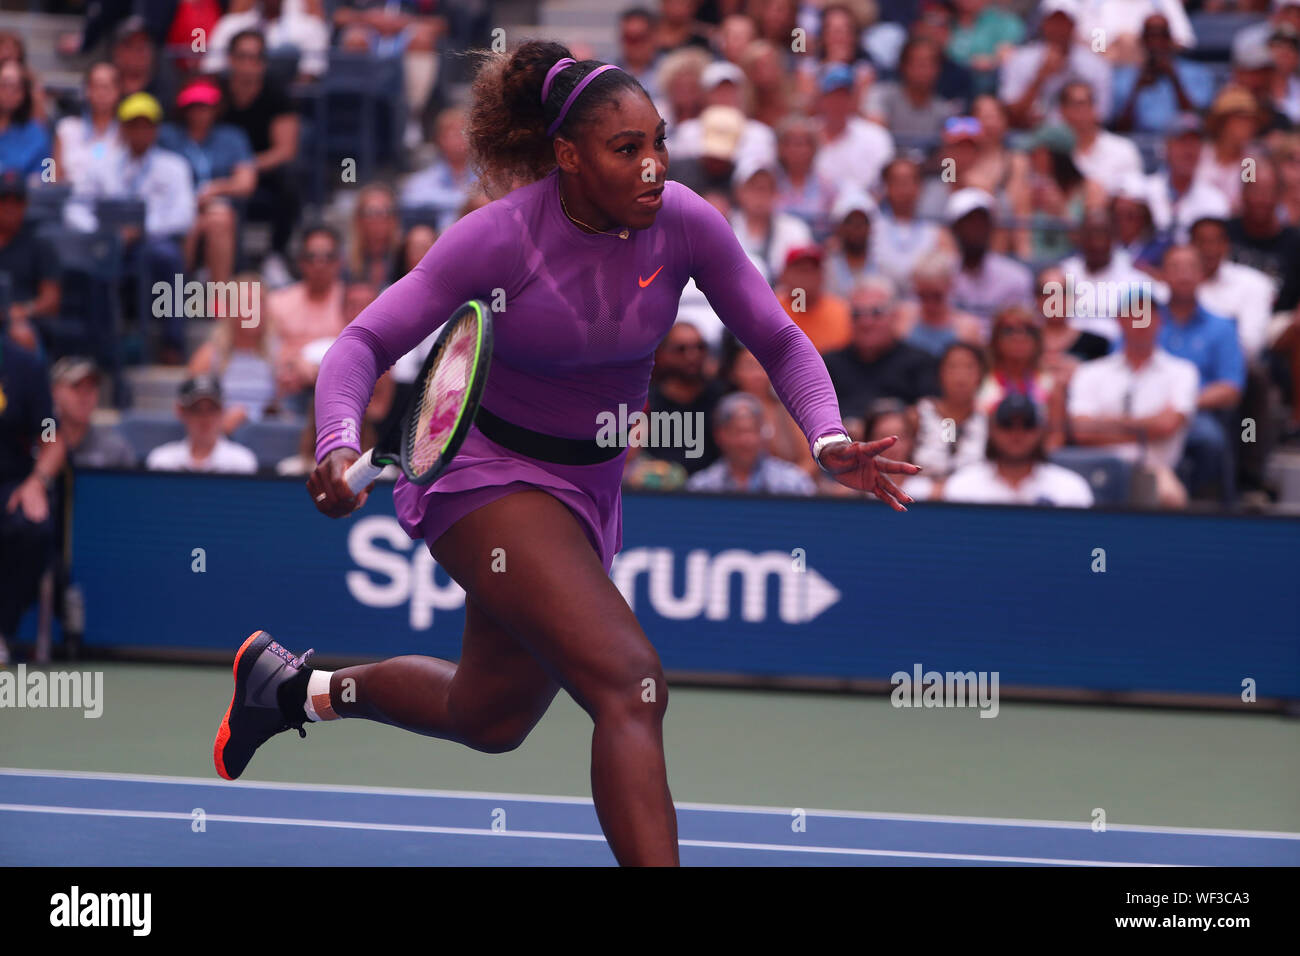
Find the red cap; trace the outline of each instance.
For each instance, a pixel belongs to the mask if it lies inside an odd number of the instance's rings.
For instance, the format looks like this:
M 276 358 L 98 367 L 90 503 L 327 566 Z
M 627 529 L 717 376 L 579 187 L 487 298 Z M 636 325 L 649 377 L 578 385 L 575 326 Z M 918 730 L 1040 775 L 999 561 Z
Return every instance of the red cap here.
M 196 80 L 189 84 L 178 94 L 176 104 L 179 109 L 196 103 L 215 106 L 220 102 L 221 96 L 220 90 L 213 82 L 206 80 Z
M 811 244 L 793 248 L 787 252 L 784 266 L 788 267 L 796 261 L 809 258 L 815 260 L 819 265 L 823 260 L 823 252 L 820 246 Z

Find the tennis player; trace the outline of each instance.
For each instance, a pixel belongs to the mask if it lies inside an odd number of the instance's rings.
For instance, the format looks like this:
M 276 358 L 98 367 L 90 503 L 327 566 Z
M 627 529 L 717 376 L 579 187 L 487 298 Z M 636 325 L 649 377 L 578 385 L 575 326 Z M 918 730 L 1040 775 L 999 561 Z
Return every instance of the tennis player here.
M 399 478 L 394 493 L 398 521 L 466 591 L 466 623 L 459 663 L 410 655 L 332 672 L 314 670 L 260 630 L 247 639 L 236 658 L 235 694 L 214 745 L 217 770 L 226 779 L 240 776 L 257 747 L 276 733 L 312 722 L 358 716 L 493 753 L 517 748 L 563 687 L 593 719 L 591 778 L 594 808 L 619 864 L 678 864 L 676 817 L 667 779 L 661 727 L 669 698 L 659 658 L 608 573 L 622 542 L 620 484 L 626 449 L 597 444 L 600 413 L 644 408 L 655 347 L 673 324 L 683 286 L 692 277 L 721 318 L 763 365 L 821 465 L 846 486 L 871 492 L 901 512 L 911 500 L 888 476 L 916 474 L 917 466 L 879 457 L 897 438 L 855 444 L 846 437 L 826 366 L 742 250 L 726 220 L 704 200 L 676 182 L 666 182 L 665 123 L 636 79 L 613 65 L 573 60 L 561 44 L 531 40 L 512 53 L 488 55 L 475 80 L 468 132 L 481 177 L 496 200 L 452 225 L 413 271 L 383 292 L 339 337 L 322 361 L 316 391 L 317 463 L 307 487 L 320 512 L 338 519 L 363 506 L 370 489 L 353 496 L 343 476 L 359 455 L 359 425 L 376 379 L 472 298 L 494 305 L 495 349 L 480 411 L 458 455 L 439 478 L 424 488 Z

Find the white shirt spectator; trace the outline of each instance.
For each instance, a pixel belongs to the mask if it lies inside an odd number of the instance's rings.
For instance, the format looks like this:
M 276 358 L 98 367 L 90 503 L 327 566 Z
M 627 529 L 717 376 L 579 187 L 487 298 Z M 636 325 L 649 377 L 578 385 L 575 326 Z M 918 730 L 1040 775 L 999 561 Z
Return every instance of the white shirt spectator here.
M 1076 149 L 1073 154 L 1074 163 L 1086 178 L 1102 185 L 1123 182 L 1130 177 L 1140 177 L 1145 173 L 1140 152 L 1131 140 L 1105 130 L 1099 130 L 1090 149 L 1085 152 Z
M 1116 247 L 1107 266 L 1095 272 L 1088 271 L 1082 256 L 1077 254 L 1062 261 L 1060 266 L 1068 281 L 1073 281 L 1074 305 L 1070 306 L 1068 295 L 1064 304 L 1069 311 L 1069 322 L 1071 327 L 1105 337 L 1113 346 L 1120 340 L 1121 328 L 1118 319 L 1127 311 L 1128 316 L 1138 315 L 1142 299 L 1135 301 L 1129 296 L 1147 297 L 1152 308 L 1168 299 L 1168 286 L 1133 267 L 1128 251 Z M 1091 308 L 1088 304 L 1089 298 L 1094 304 Z M 1132 303 L 1126 310 L 1125 303 Z
M 1207 310 L 1235 321 L 1243 352 L 1249 362 L 1258 359 L 1267 343 L 1269 326 L 1276 289 L 1274 281 L 1266 274 L 1249 266 L 1225 260 L 1219 266 L 1213 278 L 1204 280 L 1197 290 L 1197 299 Z
M 1101 358 L 1081 363 L 1069 383 L 1067 408 L 1069 416 L 1100 417 L 1116 417 L 1124 415 L 1141 418 L 1158 414 L 1171 407 L 1190 420 L 1195 415 L 1199 386 L 1199 372 L 1193 363 L 1157 348 L 1139 370 L 1132 369 L 1122 349 Z M 1153 461 L 1173 469 L 1181 458 L 1187 430 L 1185 426 L 1166 439 L 1148 444 L 1148 454 Z M 1142 451 L 1135 441 L 1101 446 L 1114 455 L 1130 462 L 1138 462 Z
M 945 500 L 956 502 L 991 504 L 1039 505 L 1084 508 L 1092 507 L 1094 500 L 1093 493 L 1086 480 L 1073 471 L 1049 462 L 1037 462 L 1026 478 L 1013 488 L 1000 474 L 993 462 L 983 461 L 961 468 L 946 481 L 943 494 Z
M 916 405 L 918 419 L 916 440 L 910 461 L 922 467 L 927 475 L 937 478 L 942 478 L 965 466 L 985 460 L 988 431 L 987 417 L 981 412 L 974 412 L 958 429 L 954 421 L 952 428 L 956 441 L 945 441 L 944 419 L 940 416 L 933 398 L 921 398 Z
M 145 463 L 148 470 L 241 474 L 250 474 L 257 471 L 257 460 L 252 451 L 225 438 L 218 438 L 212 451 L 206 459 L 199 461 L 194 459 L 188 438 L 161 445 L 150 452 Z
M 763 261 L 767 275 L 779 277 L 784 269 L 786 255 L 790 250 L 813 244 L 812 232 L 804 221 L 790 214 L 773 212 L 770 232 L 766 244 L 750 235 L 745 227 L 743 213 L 737 210 L 731 216 L 730 223 L 743 249 L 750 258 Z
M 935 222 L 918 220 L 902 221 L 895 218 L 883 207 L 871 220 L 870 249 L 869 260 L 883 273 L 893 279 L 900 289 L 911 289 L 913 273 L 920 262 L 934 251 L 940 240 L 942 228 Z
M 58 170 L 58 178 L 74 187 L 84 180 L 88 170 L 95 165 L 121 161 L 115 154 L 125 149 L 120 140 L 117 121 L 113 120 L 102 134 L 96 134 L 90 121 L 85 116 L 68 116 L 58 121 L 55 131 L 62 157 L 62 168 Z
M 775 164 L 777 155 L 775 133 L 770 127 L 758 120 L 747 118 L 734 154 L 738 161 L 741 157 L 766 164 Z M 702 122 L 698 118 L 683 121 L 672 130 L 668 147 L 670 156 L 674 158 L 696 158 L 703 154 Z
M 1228 209 L 1230 204 L 1227 198 L 1218 188 L 1207 181 L 1194 179 L 1189 188 L 1180 196 L 1174 199 L 1167 170 L 1160 170 L 1148 177 L 1147 182 L 1153 223 L 1158 231 L 1173 230 L 1176 241 L 1185 242 L 1192 215 L 1203 208 Z
M 1103 58 L 1082 45 L 1074 44 L 1070 50 L 1065 68 L 1047 79 L 1040 88 L 1037 104 L 1039 112 L 1049 119 L 1055 119 L 1056 109 L 1053 105 L 1049 114 L 1048 104 L 1055 104 L 1062 88 L 1069 82 L 1080 81 L 1087 83 L 1092 91 L 1094 104 L 1099 117 L 1109 117 L 1112 111 L 1110 67 Z M 998 99 L 1005 103 L 1013 103 L 1019 100 L 1030 87 L 1045 55 L 1046 43 L 1039 41 L 1015 50 L 1002 67 Z
M 331 30 L 324 20 L 305 11 L 300 0 L 284 0 L 280 17 L 273 20 L 265 19 L 259 4 L 244 12 L 226 14 L 217 21 L 208 42 L 208 51 L 200 63 L 201 72 L 208 74 L 223 73 L 228 67 L 227 51 L 231 40 L 243 30 L 255 30 L 263 35 L 269 53 L 283 47 L 296 47 L 300 53 L 298 72 L 317 78 L 323 75 L 327 70 Z
M 689 279 L 683 289 L 679 303 L 676 321 L 689 324 L 698 331 L 709 347 L 716 354 L 721 350 L 725 325 L 709 303 L 706 296 L 696 285 L 693 279 Z
M 813 166 L 813 174 L 827 182 L 837 184 L 842 188 L 847 185 L 855 185 L 870 192 L 879 185 L 881 171 L 896 153 L 892 136 L 884 127 L 855 116 L 848 118 L 845 130 L 834 140 L 824 143 L 818 148 Z
M 73 197 L 65 206 L 64 217 L 69 226 L 83 232 L 94 232 L 97 228 L 93 200 L 109 198 L 136 198 L 145 201 L 145 232 L 150 237 L 174 237 L 188 232 L 195 221 L 196 207 L 191 169 L 183 157 L 155 146 L 137 158 L 124 149 L 109 156 L 107 162 L 89 166 L 83 179 L 74 189 Z

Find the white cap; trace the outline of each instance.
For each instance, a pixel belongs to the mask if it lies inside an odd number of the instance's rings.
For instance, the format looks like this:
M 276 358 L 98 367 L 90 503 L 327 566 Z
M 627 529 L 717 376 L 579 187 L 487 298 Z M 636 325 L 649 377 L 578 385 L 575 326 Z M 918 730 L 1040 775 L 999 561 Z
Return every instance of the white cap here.
M 1227 197 L 1217 189 L 1198 189 L 1189 197 L 1189 201 L 1180 212 L 1179 220 L 1189 228 L 1202 220 L 1211 219 L 1226 221 L 1231 218 L 1231 208 Z
M 949 197 L 945 210 L 945 218 L 949 224 L 954 223 L 970 213 L 978 209 L 984 209 L 992 215 L 996 202 L 993 196 L 984 190 L 972 187 L 968 187 L 956 191 Z
M 1139 173 L 1131 172 L 1121 178 L 1122 179 L 1110 190 L 1110 195 L 1114 198 L 1122 198 L 1137 201 L 1150 206 L 1152 205 L 1151 200 L 1150 186 L 1146 177 Z
M 746 77 L 740 67 L 727 60 L 711 62 L 702 72 L 700 81 L 704 90 L 710 91 L 723 82 L 731 82 L 742 86 Z
M 733 189 L 746 183 L 759 172 L 765 171 L 777 178 L 779 170 L 775 163 L 761 155 L 747 153 L 742 155 L 737 159 L 731 182 Z
M 1054 13 L 1064 13 L 1077 22 L 1080 18 L 1080 5 L 1078 0 L 1042 0 L 1039 9 L 1041 15 L 1044 19 Z
M 850 185 L 843 188 L 836 197 L 830 212 L 831 223 L 837 224 L 841 222 L 851 213 L 856 211 L 864 213 L 871 220 L 878 211 L 878 206 L 869 194 L 857 186 Z

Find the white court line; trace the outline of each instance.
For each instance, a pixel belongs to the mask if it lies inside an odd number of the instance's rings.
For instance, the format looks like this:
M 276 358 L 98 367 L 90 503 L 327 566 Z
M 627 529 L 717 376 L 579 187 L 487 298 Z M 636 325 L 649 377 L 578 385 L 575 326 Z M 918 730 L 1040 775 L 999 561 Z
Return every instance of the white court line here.
M 245 780 L 231 781 L 192 777 L 91 771 L 69 771 L 0 767 L 0 775 L 99 780 L 213 787 L 425 797 L 445 799 L 479 799 L 569 805 L 592 805 L 591 798 L 508 793 L 305 783 L 300 784 Z M 807 816 L 834 818 L 994 826 L 1091 830 L 1091 822 L 837 810 L 802 808 Z M 1263 839 L 1300 840 L 1300 833 L 1295 832 L 1118 824 L 1107 822 L 1106 831 Z M 793 808 L 684 802 L 675 802 L 676 809 L 715 812 L 790 815 Z
M 1009 863 L 1104 867 L 1164 867 L 1172 864 L 1085 860 L 869 849 L 681 839 L 679 846 L 723 849 L 940 860 L 992 863 Z M 416 825 L 215 814 L 207 813 L 203 818 L 208 822 L 216 822 L 390 832 L 471 836 L 504 837 L 606 843 L 603 835 L 540 831 L 502 830 Z M 0 812 L 7 812 L 183 821 L 188 823 L 194 819 L 192 813 L 13 804 L 0 804 Z

